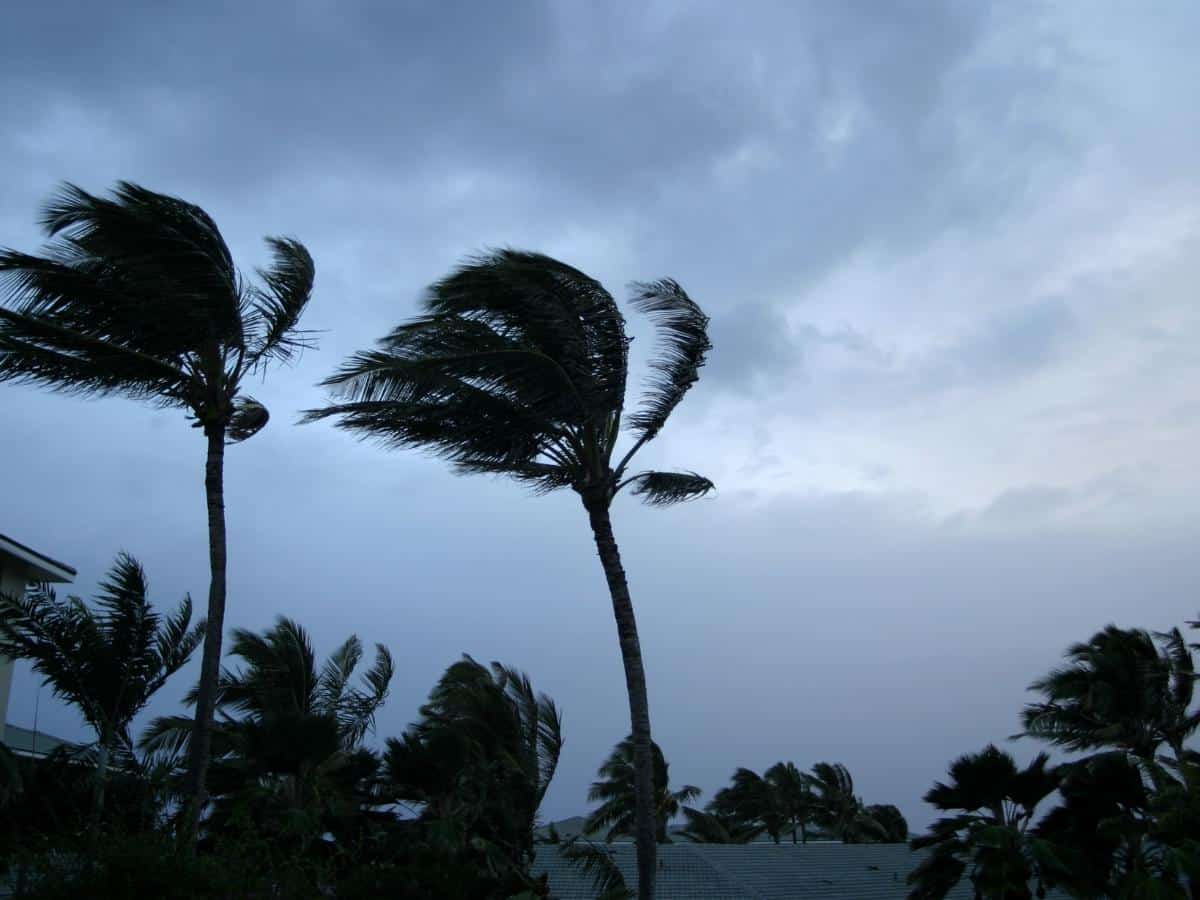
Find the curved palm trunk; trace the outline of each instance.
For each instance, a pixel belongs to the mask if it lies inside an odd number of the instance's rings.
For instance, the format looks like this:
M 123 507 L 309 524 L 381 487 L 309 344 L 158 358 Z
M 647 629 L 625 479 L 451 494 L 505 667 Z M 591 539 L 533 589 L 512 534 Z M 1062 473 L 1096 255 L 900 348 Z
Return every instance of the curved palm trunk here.
M 205 482 L 209 535 L 210 581 L 206 629 L 188 769 L 188 796 L 183 823 L 182 840 L 186 847 L 194 846 L 200 818 L 206 799 L 206 778 L 210 754 L 212 729 L 223 632 L 223 622 L 226 600 L 226 535 L 223 487 L 223 467 L 225 432 L 224 426 L 208 426 L 205 431 L 208 441 Z
M 653 805 L 652 764 L 652 747 L 646 682 L 635 618 L 626 577 L 612 530 L 607 501 L 585 499 L 584 504 L 587 510 L 598 553 L 609 587 L 627 684 L 634 749 L 635 789 L 635 835 L 637 850 L 639 900 L 653 900 L 656 866 L 656 826 Z

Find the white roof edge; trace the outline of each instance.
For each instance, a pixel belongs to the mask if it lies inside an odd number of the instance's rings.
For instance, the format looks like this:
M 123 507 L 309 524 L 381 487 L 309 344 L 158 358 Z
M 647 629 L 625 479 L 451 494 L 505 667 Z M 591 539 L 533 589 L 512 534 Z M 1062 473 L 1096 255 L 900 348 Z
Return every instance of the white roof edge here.
M 0 553 L 14 558 L 24 564 L 31 572 L 33 576 L 31 580 L 55 583 L 73 582 L 77 574 L 75 569 L 40 553 L 0 533 Z

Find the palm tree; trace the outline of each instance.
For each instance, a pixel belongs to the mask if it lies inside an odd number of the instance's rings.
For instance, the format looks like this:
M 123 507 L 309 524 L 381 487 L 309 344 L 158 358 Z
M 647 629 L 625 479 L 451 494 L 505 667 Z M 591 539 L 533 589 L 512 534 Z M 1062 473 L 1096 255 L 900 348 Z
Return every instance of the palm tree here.
M 1200 710 L 1191 711 L 1196 675 L 1191 653 L 1178 629 L 1152 636 L 1148 631 L 1109 626 L 1084 643 L 1074 644 L 1066 653 L 1069 663 L 1030 685 L 1045 696 L 1044 702 L 1029 704 L 1022 713 L 1023 733 L 1075 751 L 1120 748 L 1142 759 L 1151 760 L 1164 742 L 1179 760 L 1184 754 L 1184 742 L 1200 725 Z
M 677 283 L 669 279 L 635 286 L 634 306 L 651 317 L 666 347 L 652 363 L 655 374 L 641 408 L 624 416 L 629 345 L 624 319 L 613 298 L 598 282 L 562 262 L 534 253 L 503 249 L 471 261 L 432 286 L 425 299 L 423 316 L 390 332 L 377 349 L 356 354 L 324 384 L 335 389 L 340 401 L 306 415 L 309 420 L 333 416 L 340 427 L 392 447 L 423 447 L 449 460 L 457 472 L 509 475 L 540 493 L 568 487 L 577 492 L 587 513 L 611 596 L 625 673 L 636 759 L 639 897 L 652 898 L 655 864 L 651 734 L 645 673 L 630 592 L 612 528 L 609 507 L 624 488 L 655 506 L 696 498 L 712 490 L 711 481 L 693 473 L 629 472 L 636 453 L 660 433 L 668 418 L 697 379 L 708 349 L 707 318 Z M 632 445 L 622 454 L 616 453 L 623 425 L 631 431 Z
M 1047 768 L 1048 756 L 1041 754 L 1021 770 L 1010 755 L 990 745 L 979 753 L 962 755 L 949 766 L 950 783 L 936 783 L 923 799 L 939 810 L 955 814 L 935 821 L 928 833 L 912 840 L 913 849 L 932 848 L 931 852 L 909 876 L 911 900 L 939 900 L 947 895 L 966 873 L 971 880 L 977 897 L 1031 900 L 1030 880 L 1061 871 L 1049 843 L 1028 833 L 1036 808 L 1058 785 L 1058 773 Z
M 401 738 L 388 738 L 384 759 L 386 791 L 401 802 L 420 807 L 422 822 L 458 822 L 471 836 L 497 846 L 516 866 L 526 867 L 532 858 L 534 826 L 537 812 L 556 770 L 563 743 L 560 713 L 551 698 L 534 690 L 528 677 L 515 669 L 493 662 L 490 669 L 466 655 L 448 668 L 419 712 L 421 717 Z
M 610 842 L 621 835 L 628 835 L 636 826 L 636 780 L 633 739 L 631 735 L 618 743 L 608 758 L 597 771 L 599 779 L 589 787 L 588 801 L 600 801 L 601 805 L 587 817 L 583 831 L 588 834 L 606 830 L 605 841 Z M 688 784 L 675 791 L 670 790 L 669 765 L 656 742 L 653 746 L 653 777 L 655 808 L 655 838 L 658 843 L 669 843 L 667 827 L 671 819 L 679 814 L 681 805 L 698 797 L 702 791 L 697 787 Z
M 174 613 L 164 618 L 151 606 L 144 569 L 133 557 L 122 552 L 99 587 L 100 591 L 91 608 L 75 596 L 60 602 L 52 588 L 43 585 L 19 597 L 0 595 L 0 654 L 29 660 L 55 695 L 76 707 L 96 735 L 97 759 L 94 794 L 94 815 L 98 818 L 103 810 L 108 765 L 114 752 L 132 749 L 129 725 L 168 678 L 187 662 L 203 637 L 205 622 L 191 625 L 192 602 L 186 595 Z
M 868 817 L 881 826 L 883 833 L 877 837 L 877 842 L 884 843 L 905 843 L 908 839 L 908 823 L 897 806 L 889 804 L 874 804 L 866 806 L 864 812 Z
M 814 820 L 822 829 L 845 843 L 856 843 L 879 839 L 885 834 L 882 826 L 868 815 L 860 798 L 855 795 L 853 779 L 845 765 L 821 762 L 813 766 L 811 775 L 806 776 L 813 793 L 812 807 Z
M 746 767 L 735 770 L 730 786 L 720 789 L 708 805 L 708 812 L 744 831 L 754 827 L 758 833 L 764 831 L 778 844 L 784 832 L 790 832 L 794 844 L 798 838 L 807 843 L 807 829 L 815 814 L 815 800 L 808 777 L 791 762 L 779 762 L 767 769 L 761 776 Z
M 267 409 L 242 392 L 243 381 L 275 361 L 286 361 L 307 343 L 297 324 L 311 293 L 315 267 L 306 249 L 294 239 L 268 238 L 273 264 L 259 272 L 260 285 L 242 277 L 215 222 L 199 206 L 120 181 L 109 198 L 94 196 L 68 183 L 45 206 L 41 222 L 50 242 L 43 257 L 0 249 L 0 379 L 34 383 L 59 391 L 87 396 L 120 394 L 157 405 L 185 409 L 208 440 L 205 479 L 211 575 L 207 621 L 189 772 L 190 804 L 183 837 L 192 837 L 203 805 L 226 601 L 226 541 L 223 480 L 225 443 L 247 439 L 267 424 Z
M 778 844 L 785 826 L 785 817 L 780 798 L 773 785 L 751 769 L 740 767 L 733 774 L 730 785 L 719 790 L 707 806 L 707 812 L 736 829 L 747 830 L 755 827 L 760 832 L 765 832 Z
M 337 820 L 352 818 L 371 802 L 365 786 L 378 764 L 374 754 L 362 748 L 363 737 L 374 728 L 375 715 L 385 701 L 395 667 L 385 646 L 376 644 L 374 663 L 362 674 L 360 687 L 351 684 L 363 655 L 362 643 L 353 635 L 334 650 L 319 669 L 307 632 L 294 621 L 281 617 L 264 635 L 241 629 L 233 631 L 230 654 L 241 659 L 242 667 L 223 670 L 216 697 L 220 718 L 213 735 L 214 758 L 211 782 L 217 800 L 209 830 L 226 826 L 236 811 L 249 812 L 253 818 L 296 821 L 304 835 L 318 834 Z M 186 750 L 194 738 L 188 717 L 171 716 L 154 719 L 139 743 L 143 750 L 172 757 Z M 197 702 L 198 688 L 186 697 L 189 704 Z
M 737 817 L 727 816 L 708 810 L 704 811 L 685 806 L 680 809 L 686 821 L 685 827 L 678 832 L 678 836 L 693 843 L 740 844 L 750 843 L 763 831 L 763 827 Z

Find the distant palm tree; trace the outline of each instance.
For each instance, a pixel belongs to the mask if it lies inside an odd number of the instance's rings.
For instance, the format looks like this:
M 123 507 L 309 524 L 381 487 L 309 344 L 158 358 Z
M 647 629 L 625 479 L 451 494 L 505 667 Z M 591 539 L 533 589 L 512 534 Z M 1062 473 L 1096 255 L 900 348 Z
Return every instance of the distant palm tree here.
M 1028 705 L 1022 713 L 1024 734 L 1076 751 L 1121 748 L 1143 759 L 1152 759 L 1164 742 L 1179 761 L 1184 755 L 1184 741 L 1200 727 L 1200 710 L 1190 710 L 1197 675 L 1191 653 L 1178 629 L 1158 634 L 1158 645 L 1151 633 L 1138 629 L 1121 629 L 1110 625 L 1086 642 L 1071 646 L 1065 655 L 1070 662 L 1031 684 L 1031 689 L 1043 693 L 1045 701 Z
M 822 762 L 813 766 L 811 774 L 806 776 L 813 793 L 813 817 L 815 822 L 829 834 L 845 843 L 858 843 L 866 841 L 878 840 L 885 834 L 882 826 L 868 815 L 861 800 L 854 792 L 854 781 L 847 768 L 839 763 L 833 764 Z
M 188 411 L 207 439 L 206 486 L 211 583 L 189 779 L 191 799 L 183 837 L 192 836 L 203 805 L 226 600 L 226 541 L 223 479 L 224 443 L 245 440 L 267 424 L 267 409 L 241 392 L 244 380 L 276 360 L 286 360 L 307 343 L 297 326 L 313 285 L 314 263 L 302 244 L 290 239 L 269 238 L 274 263 L 259 273 L 261 286 L 242 277 L 215 222 L 198 206 L 121 181 L 110 198 L 96 197 L 68 183 L 46 206 L 41 220 L 50 242 L 44 257 L 0 249 L 0 379 L 37 383 L 59 391 L 90 396 L 116 394 Z
M 430 287 L 421 317 L 392 331 L 376 350 L 357 353 L 325 384 L 336 389 L 340 402 L 308 413 L 309 420 L 333 416 L 341 427 L 389 446 L 426 448 L 449 460 L 459 473 L 508 474 L 540 493 L 568 487 L 580 494 L 610 591 L 625 671 L 635 751 L 639 802 L 635 832 L 638 844 L 639 897 L 652 899 L 655 863 L 651 736 L 646 680 L 630 592 L 610 520 L 610 504 L 624 487 L 655 506 L 696 498 L 712 490 L 711 481 L 693 473 L 628 471 L 635 454 L 657 435 L 698 376 L 708 350 L 707 318 L 677 283 L 669 279 L 635 286 L 634 306 L 652 317 L 666 348 L 651 364 L 655 372 L 641 409 L 625 417 L 628 345 L 624 319 L 613 298 L 598 282 L 570 266 L 540 254 L 501 249 L 465 265 Z M 634 442 L 622 456 L 616 452 L 623 425 L 629 428 Z
M 1037 806 L 1059 786 L 1058 774 L 1047 767 L 1048 757 L 1042 753 L 1023 769 L 1019 769 L 1011 756 L 989 744 L 982 752 L 961 756 L 949 766 L 950 782 L 935 784 L 923 799 L 942 812 L 954 813 L 935 822 L 928 833 L 912 840 L 913 849 L 931 848 L 931 852 L 909 876 L 911 900 L 941 900 L 966 876 L 971 880 L 977 897 L 1031 900 L 1033 893 L 1030 884 L 1047 867 L 1057 874 L 1060 868 L 1050 844 L 1028 832 Z
M 489 669 L 466 655 L 447 669 L 420 711 L 420 719 L 409 727 L 401 738 L 389 738 L 384 756 L 385 782 L 388 795 L 421 809 L 421 821 L 460 824 L 473 837 L 495 844 L 518 867 L 526 867 L 532 858 L 535 817 L 556 770 L 563 743 L 560 712 L 546 694 L 535 692 L 527 675 L 495 662 Z
M 866 806 L 864 812 L 868 817 L 881 826 L 883 833 L 876 838 L 877 842 L 886 843 L 905 843 L 908 839 L 908 823 L 897 806 L 889 804 L 874 804 Z
M 601 805 L 587 817 L 583 832 L 590 834 L 605 830 L 605 842 L 610 842 L 619 836 L 631 834 L 635 827 L 635 788 L 634 747 L 632 737 L 628 737 L 616 745 L 612 753 L 598 770 L 599 780 L 592 783 L 588 793 L 588 801 L 600 801 Z M 681 805 L 698 797 L 701 792 L 697 786 L 685 785 L 674 792 L 669 787 L 669 765 L 656 742 L 653 746 L 653 778 L 655 806 L 655 838 L 658 843 L 669 843 L 667 828 L 670 821 L 679 814 Z
M 778 762 L 764 772 L 763 779 L 770 789 L 774 797 L 774 805 L 779 813 L 783 830 L 790 831 L 793 844 L 797 842 L 798 830 L 802 842 L 807 843 L 807 826 L 816 813 L 816 802 L 810 780 L 791 762 Z
M 808 826 L 816 814 L 815 801 L 808 776 L 790 762 L 779 762 L 769 768 L 761 776 L 747 768 L 736 769 L 729 786 L 718 791 L 707 807 L 708 812 L 744 831 L 753 827 L 759 832 L 765 831 L 778 844 L 784 832 L 790 832 L 793 843 L 797 843 L 797 838 L 806 843 L 808 835 Z
M 203 637 L 205 622 L 191 625 L 192 603 L 187 595 L 172 615 L 163 618 L 150 603 L 144 570 L 134 558 L 122 552 L 101 585 L 93 607 L 74 596 L 61 602 L 49 586 L 41 586 L 19 597 L 0 595 L 0 654 L 28 660 L 56 695 L 76 707 L 96 735 L 97 760 L 94 795 L 94 814 L 98 818 L 103 809 L 108 765 L 115 752 L 131 750 L 130 723 L 169 677 L 187 662 Z
M 725 823 L 730 830 L 748 830 L 755 827 L 760 833 L 765 832 L 778 844 L 785 826 L 785 815 L 780 797 L 774 786 L 757 773 L 741 766 L 733 774 L 730 785 L 718 790 L 706 807 L 707 812 L 718 820 Z
M 686 822 L 685 827 L 678 832 L 678 836 L 693 843 L 732 844 L 741 844 L 750 843 L 763 831 L 763 827 L 738 818 L 726 816 L 710 811 L 704 811 L 685 806 L 681 810 Z
M 360 687 L 351 684 L 364 652 L 356 635 L 346 639 L 319 668 L 307 632 L 295 622 L 282 617 L 262 635 L 243 629 L 234 630 L 229 653 L 243 662 L 240 668 L 223 670 L 217 693 L 218 722 L 213 737 L 212 791 L 217 798 L 211 825 L 219 830 L 237 810 L 248 810 L 255 819 L 293 820 L 307 826 L 308 834 L 318 833 L 336 820 L 355 816 L 369 801 L 362 782 L 378 768 L 375 755 L 361 746 L 365 736 L 373 727 L 376 713 L 386 700 L 395 665 L 386 647 L 377 643 L 373 665 L 362 674 Z M 154 719 L 139 743 L 144 751 L 172 756 L 185 751 L 194 737 L 189 719 L 180 715 Z M 187 696 L 187 703 L 196 703 L 197 690 Z

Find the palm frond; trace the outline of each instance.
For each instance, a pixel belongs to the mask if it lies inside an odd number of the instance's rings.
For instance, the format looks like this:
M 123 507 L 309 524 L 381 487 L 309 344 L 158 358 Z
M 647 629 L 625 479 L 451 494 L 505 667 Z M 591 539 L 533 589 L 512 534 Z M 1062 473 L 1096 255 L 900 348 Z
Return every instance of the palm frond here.
M 35 316 L 21 310 L 0 307 L 0 379 L 34 384 L 67 394 L 98 395 L 120 394 L 169 406 L 181 405 L 188 376 L 179 366 L 133 348 L 64 326 L 51 316 Z M 9 267 L 17 254 L 0 251 L 0 283 L 13 271 Z
M 625 484 L 633 484 L 632 495 L 641 497 L 648 505 L 665 506 L 699 498 L 716 488 L 710 480 L 693 472 L 652 472 L 640 473 L 629 478 Z
M 664 279 L 654 282 L 635 284 L 634 306 L 650 318 L 658 331 L 662 346 L 659 354 L 650 364 L 655 373 L 641 407 L 629 420 L 631 426 L 643 441 L 652 440 L 662 429 L 670 415 L 696 381 L 711 345 L 707 335 L 708 318 L 699 307 L 673 279 Z
M 601 900 L 631 900 L 635 895 L 628 888 L 624 877 L 612 856 L 612 851 L 585 838 L 576 838 L 561 846 L 560 852 L 571 864 L 584 873 L 592 877 L 594 889 Z
M 299 320 L 311 296 L 315 275 L 315 265 L 307 249 L 297 240 L 285 238 L 267 238 L 273 257 L 271 268 L 257 270 L 264 287 L 251 287 L 252 305 L 248 325 L 256 340 L 249 354 L 252 364 L 267 358 L 289 361 L 296 353 L 315 346 L 307 333 L 296 330 Z

